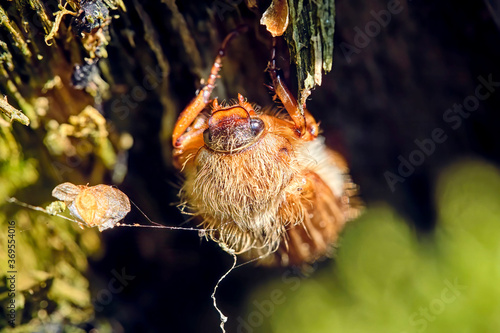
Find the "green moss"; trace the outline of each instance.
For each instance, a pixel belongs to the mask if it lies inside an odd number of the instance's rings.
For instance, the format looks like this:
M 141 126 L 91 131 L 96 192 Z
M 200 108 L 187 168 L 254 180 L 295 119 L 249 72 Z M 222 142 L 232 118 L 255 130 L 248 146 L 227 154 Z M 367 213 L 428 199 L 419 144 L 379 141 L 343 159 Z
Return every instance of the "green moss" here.
M 242 317 L 253 331 L 292 332 L 344 332 L 495 332 L 500 331 L 500 284 L 500 268 L 498 264 L 500 252 L 500 213 L 500 171 L 493 166 L 477 161 L 467 161 L 458 164 L 445 171 L 438 183 L 436 194 L 439 218 L 435 234 L 428 239 L 418 241 L 414 231 L 386 204 L 373 204 L 359 220 L 350 223 L 343 234 L 336 258 L 328 268 L 316 272 L 311 278 L 296 278 L 296 284 L 290 283 L 290 276 L 258 291 L 250 301 L 247 314 Z M 273 303 L 273 309 L 267 314 L 254 304 L 266 304 L 272 290 L 279 290 L 286 301 L 281 304 Z M 254 319 L 260 316 L 265 319 L 261 325 Z
M 81 230 L 75 223 L 21 208 L 7 202 L 6 198 L 14 195 L 26 187 L 38 181 L 37 163 L 33 160 L 24 158 L 21 148 L 11 133 L 12 126 L 0 126 L 0 200 L 0 228 L 7 231 L 9 221 L 15 221 L 15 244 L 16 248 L 15 269 L 18 273 L 16 277 L 16 313 L 17 327 L 6 332 L 25 332 L 42 331 L 51 325 L 63 325 L 65 332 L 76 332 L 74 325 L 90 320 L 94 317 L 87 280 L 83 273 L 87 267 L 87 256 L 97 253 L 100 249 L 100 241 L 96 230 L 92 229 Z M 5 305 L 9 302 L 7 283 L 7 271 L 13 270 L 8 265 L 8 252 L 0 250 L 0 327 L 6 327 Z M 0 233 L 0 249 L 7 249 L 8 233 Z

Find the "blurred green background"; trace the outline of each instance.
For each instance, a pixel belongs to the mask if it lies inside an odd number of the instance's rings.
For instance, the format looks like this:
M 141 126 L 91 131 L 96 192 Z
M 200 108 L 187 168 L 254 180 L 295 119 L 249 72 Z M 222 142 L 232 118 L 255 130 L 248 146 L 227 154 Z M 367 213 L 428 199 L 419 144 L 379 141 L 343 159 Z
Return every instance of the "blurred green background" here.
M 239 332 L 488 332 L 498 332 L 500 328 L 500 287 L 497 282 L 500 278 L 499 262 L 500 210 L 500 174 L 499 169 L 483 161 L 467 160 L 455 164 L 444 171 L 437 184 L 436 197 L 438 220 L 434 234 L 419 237 L 413 229 L 386 203 L 374 203 L 359 220 L 349 225 L 343 234 L 335 261 L 310 278 L 292 277 L 285 272 L 281 279 L 260 288 L 248 300 L 247 312 L 241 318 Z

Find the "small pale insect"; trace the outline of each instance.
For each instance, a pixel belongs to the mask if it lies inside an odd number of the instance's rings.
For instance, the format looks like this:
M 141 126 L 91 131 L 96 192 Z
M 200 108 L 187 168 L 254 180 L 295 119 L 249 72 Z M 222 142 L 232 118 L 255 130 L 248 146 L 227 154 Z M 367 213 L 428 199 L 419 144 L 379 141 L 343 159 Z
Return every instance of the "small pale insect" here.
M 230 253 L 243 254 L 251 258 L 263 258 L 268 264 L 299 265 L 312 262 L 329 254 L 344 224 L 358 215 L 360 211 L 356 202 L 357 186 L 352 183 L 347 165 L 342 156 L 326 147 L 315 120 L 304 105 L 302 111 L 297 101 L 277 73 L 274 54 L 268 68 L 276 101 L 281 101 L 285 112 L 278 112 L 274 109 L 263 112 L 253 106 L 239 93 L 236 102 L 219 104 L 215 98 L 208 109 L 210 98 L 220 68 L 226 44 L 237 32 L 229 35 L 223 43 L 211 71 L 207 84 L 179 116 L 173 131 L 173 150 L 174 164 L 185 175 L 185 181 L 180 193 L 183 206 L 200 219 L 202 228 L 209 229 L 206 234 Z
M 130 202 L 127 196 L 119 190 L 109 185 L 99 185 L 93 186 L 81 185 L 77 185 L 67 182 L 56 186 L 52 192 L 53 197 L 65 202 L 72 216 L 79 222 L 91 227 L 97 226 L 100 231 L 110 228 L 112 228 L 130 212 L 131 208 Z

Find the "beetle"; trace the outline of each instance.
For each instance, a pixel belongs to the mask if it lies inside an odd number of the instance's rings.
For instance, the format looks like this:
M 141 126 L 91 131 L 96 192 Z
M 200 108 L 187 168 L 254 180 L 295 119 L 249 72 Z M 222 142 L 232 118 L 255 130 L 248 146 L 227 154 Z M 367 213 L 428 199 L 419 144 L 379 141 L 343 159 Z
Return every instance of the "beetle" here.
M 296 99 L 278 74 L 275 58 L 275 47 L 267 69 L 271 78 L 275 102 L 281 102 L 284 111 L 261 111 L 253 106 L 240 94 L 235 102 L 221 103 L 211 98 L 228 42 L 239 33 L 235 31 L 225 38 L 213 64 L 207 83 L 180 114 L 174 127 L 172 138 L 174 166 L 183 172 L 185 179 L 179 194 L 181 201 L 180 208 L 199 218 L 201 227 L 208 230 L 206 234 L 229 252 L 259 259 L 264 263 L 284 266 L 308 264 L 329 255 L 338 236 L 345 223 L 359 215 L 361 206 L 357 203 L 357 187 L 351 180 L 346 162 L 342 156 L 326 147 L 323 137 L 319 136 L 318 124 L 306 107 L 300 108 Z

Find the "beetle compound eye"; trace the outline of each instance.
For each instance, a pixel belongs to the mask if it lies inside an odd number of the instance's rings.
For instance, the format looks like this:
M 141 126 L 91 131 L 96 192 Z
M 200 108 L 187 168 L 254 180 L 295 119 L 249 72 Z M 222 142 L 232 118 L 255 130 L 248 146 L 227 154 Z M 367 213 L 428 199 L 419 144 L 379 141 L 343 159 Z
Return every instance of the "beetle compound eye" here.
M 254 136 L 257 136 L 264 130 L 265 126 L 263 121 L 259 118 L 252 118 L 250 122 L 251 129 Z

